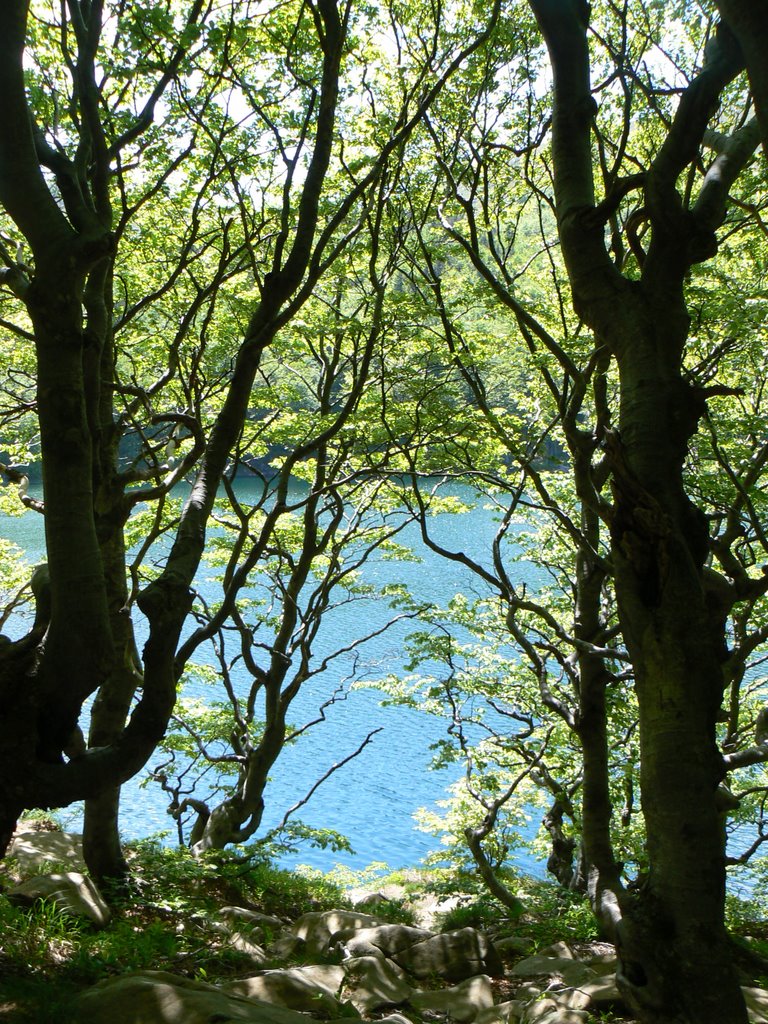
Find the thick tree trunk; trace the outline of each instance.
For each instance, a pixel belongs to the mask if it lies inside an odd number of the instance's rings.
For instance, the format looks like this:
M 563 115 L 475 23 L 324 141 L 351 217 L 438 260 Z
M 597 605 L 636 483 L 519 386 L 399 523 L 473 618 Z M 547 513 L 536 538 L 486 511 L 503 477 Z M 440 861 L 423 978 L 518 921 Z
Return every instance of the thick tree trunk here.
M 716 722 L 723 695 L 722 622 L 713 621 L 708 607 L 703 567 L 708 547 L 706 523 L 684 493 L 682 479 L 683 460 L 701 408 L 692 389 L 682 380 L 680 368 L 687 323 L 680 285 L 676 295 L 663 289 L 656 302 L 637 310 L 629 345 L 626 338 L 615 340 L 621 380 L 620 438 L 612 446 L 615 507 L 612 531 L 615 583 L 625 641 L 633 663 L 640 715 L 642 805 L 646 824 L 649 871 L 620 932 L 624 983 L 643 1019 L 663 1022 L 717 1020 L 723 1024 L 745 1024 L 746 1012 L 731 959 L 724 924 L 725 874 L 723 825 L 716 793 L 724 772 L 716 741 Z
M 723 89 L 739 71 L 739 57 L 728 38 L 717 36 L 704 68 L 682 96 L 672 125 L 645 175 L 645 208 L 651 224 L 651 241 L 639 282 L 625 279 L 611 261 L 605 245 L 605 219 L 596 208 L 591 131 L 596 108 L 590 86 L 588 36 L 589 6 L 577 0 L 530 0 L 546 40 L 554 70 L 553 152 L 558 227 L 576 309 L 617 363 L 621 390 L 619 432 L 603 438 L 613 469 L 614 508 L 611 524 L 613 569 L 622 630 L 634 669 L 640 716 L 642 808 L 646 823 L 649 872 L 625 906 L 618 930 L 622 970 L 618 976 L 639 1017 L 649 1024 L 746 1024 L 747 1014 L 726 940 L 724 924 L 725 868 L 721 819 L 715 796 L 723 770 L 715 740 L 715 722 L 722 695 L 723 622 L 708 615 L 703 568 L 708 548 L 707 524 L 685 495 L 682 471 L 688 444 L 704 408 L 703 399 L 683 379 L 683 355 L 688 327 L 684 298 L 685 276 L 693 263 L 713 255 L 717 211 L 726 200 L 724 195 L 701 215 L 685 210 L 675 182 L 694 159 Z
M 642 801 L 647 833 L 649 869 L 620 934 L 624 983 L 644 1020 L 697 1022 L 707 1020 L 744 1024 L 746 1013 L 732 962 L 724 924 L 725 877 L 723 824 L 715 793 L 723 772 L 715 740 L 715 719 L 720 673 L 700 593 L 694 582 L 678 586 L 667 581 L 664 598 L 655 614 L 648 615 L 635 649 L 634 658 L 640 712 Z
M 42 274 L 34 283 L 35 298 L 27 304 L 33 314 L 38 356 L 38 400 L 45 508 L 45 533 L 51 597 L 51 618 L 39 673 L 41 706 L 41 742 L 49 758 L 57 759 L 77 723 L 82 701 L 99 686 L 111 669 L 112 647 L 101 556 L 93 516 L 92 451 L 85 410 L 82 364 L 83 339 L 80 306 L 76 300 L 77 282 L 46 281 Z M 60 289 L 71 298 L 62 300 Z
M 34 764 L 35 754 L 30 745 L 30 737 L 35 737 L 37 730 L 37 711 L 30 676 L 34 670 L 39 632 L 38 636 L 29 636 L 18 642 L 3 644 L 0 648 L 0 780 L 0 858 L 4 855 L 13 834 L 19 816 L 28 805 L 26 801 L 26 782 Z

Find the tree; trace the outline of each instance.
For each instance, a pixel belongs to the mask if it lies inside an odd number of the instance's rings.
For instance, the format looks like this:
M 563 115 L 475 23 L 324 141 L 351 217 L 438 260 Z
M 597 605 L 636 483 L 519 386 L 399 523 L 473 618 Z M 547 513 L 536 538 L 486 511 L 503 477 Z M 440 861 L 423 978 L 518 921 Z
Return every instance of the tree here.
M 0 849 L 6 848 L 19 813 L 26 807 L 52 807 L 87 798 L 85 857 L 96 877 L 124 872 L 116 828 L 116 788 L 143 765 L 165 732 L 184 665 L 178 647 L 220 482 L 233 461 L 248 457 L 240 446 L 264 352 L 312 294 L 316 284 L 374 217 L 384 170 L 457 67 L 485 40 L 498 12 L 491 10 L 487 24 L 448 25 L 440 15 L 425 34 L 414 11 L 397 25 L 400 66 L 392 76 L 383 60 L 374 76 L 364 26 L 374 14 L 328 0 L 256 10 L 249 4 L 209 5 L 197 0 L 184 15 L 173 5 L 114 5 L 71 0 L 60 6 L 14 0 L 0 12 L 1 84 L 7 100 L 0 118 L 0 204 L 8 216 L 2 284 L 13 311 L 5 323 L 34 350 L 34 412 L 39 424 L 47 555 L 47 583 L 39 588 L 37 625 L 26 637 L 3 648 Z M 124 529 L 134 507 L 154 502 L 160 527 L 172 488 L 194 469 L 194 477 L 161 572 L 143 586 L 137 563 L 127 586 Z M 72 743 L 85 702 L 96 694 L 87 749 Z M 140 658 L 135 651 L 131 616 L 137 607 L 147 619 L 149 633 Z M 6 424 L 30 406 L 30 394 L 15 389 L 19 402 L 6 414 Z M 368 116 L 362 117 L 356 86 L 368 97 Z M 132 455 L 120 447 L 125 432 L 134 436 Z M 388 117 L 376 120 L 381 97 L 386 95 Z M 322 426 L 307 450 L 323 447 Z M 154 217 L 167 234 L 148 233 Z M 243 281 L 253 294 L 242 302 Z
M 285 746 L 325 719 L 328 706 L 347 698 L 343 686 L 326 694 L 313 721 L 298 727 L 290 724 L 291 709 L 305 682 L 322 678 L 329 666 L 347 665 L 352 676 L 366 642 L 414 611 L 403 611 L 361 627 L 359 635 L 337 635 L 331 620 L 338 605 L 361 602 L 361 623 L 370 619 L 370 601 L 386 602 L 399 592 L 374 594 L 359 578 L 360 569 L 381 552 L 395 553 L 395 537 L 410 521 L 402 500 L 402 487 L 387 474 L 388 449 L 375 446 L 369 417 L 382 384 L 381 348 L 386 348 L 385 281 L 399 255 L 382 221 L 383 205 L 377 204 L 377 222 L 366 245 L 352 248 L 345 261 L 305 307 L 301 323 L 282 332 L 262 366 L 261 409 L 251 437 L 243 444 L 250 452 L 264 445 L 271 455 L 268 474 L 258 464 L 224 480 L 227 494 L 213 512 L 219 533 L 209 539 L 203 561 L 220 571 L 220 600 L 197 598 L 192 612 L 199 625 L 181 645 L 178 657 L 187 665 L 204 644 L 214 645 L 214 679 L 223 689 L 222 700 L 213 688 L 203 707 L 195 700 L 176 708 L 174 730 L 161 745 L 170 757 L 152 773 L 172 796 L 171 810 L 184 840 L 183 820 L 195 812 L 188 840 L 197 852 L 251 839 L 261 826 L 267 780 Z M 194 795 L 197 782 L 213 769 L 218 774 L 211 798 Z M 386 266 L 378 267 L 379 249 L 387 247 Z M 379 730 L 374 728 L 358 748 L 358 753 Z M 361 266 L 353 260 L 358 247 Z M 380 188 L 389 191 L 386 176 Z
M 692 267 L 716 254 L 715 232 L 725 217 L 729 188 L 753 153 L 756 138 L 751 123 L 735 131 L 694 194 L 680 195 L 676 182 L 694 163 L 720 99 L 743 65 L 743 56 L 724 26 L 710 40 L 704 66 L 682 93 L 664 139 L 639 182 L 621 181 L 616 163 L 601 208 L 595 196 L 591 134 L 595 108 L 590 86 L 589 19 L 577 4 L 532 4 L 547 43 L 555 77 L 552 154 L 559 235 L 576 309 L 615 361 L 619 379 L 618 431 L 603 438 L 610 462 L 613 494 L 609 520 L 615 585 L 623 634 L 633 664 L 640 719 L 641 783 L 650 870 L 643 886 L 625 903 L 618 935 L 624 987 L 647 1019 L 745 1021 L 746 1013 L 730 959 L 723 924 L 725 881 L 721 808 L 717 792 L 726 770 L 716 743 L 716 724 L 723 697 L 723 613 L 718 597 L 725 590 L 728 608 L 738 600 L 738 580 L 728 581 L 706 565 L 709 549 L 707 520 L 685 491 L 684 465 L 688 447 L 710 394 L 685 375 L 685 348 L 690 320 L 685 301 L 685 280 Z M 650 236 L 637 274 L 623 274 L 605 245 L 605 226 L 623 191 L 641 187 Z M 764 579 L 745 582 L 748 591 L 765 589 Z
M 505 503 L 500 538 L 517 507 L 540 504 L 570 550 L 543 559 L 555 564 L 572 607 L 565 617 L 517 586 L 499 545 L 477 573 L 497 595 L 513 637 L 541 685 L 542 706 L 568 723 L 581 749 L 580 829 L 593 905 L 625 964 L 620 979 L 639 1016 L 648 1021 L 745 1020 L 745 1013 L 723 925 L 725 817 L 738 801 L 723 783 L 729 771 L 766 762 L 768 749 L 750 738 L 758 715 L 743 685 L 746 667 L 764 642 L 765 577 L 755 563 L 763 554 L 763 496 L 762 369 L 754 364 L 762 311 L 754 319 L 717 291 L 739 264 L 750 282 L 765 181 L 752 165 L 759 135 L 741 75 L 745 57 L 726 26 L 692 17 L 693 49 L 667 54 L 657 42 L 665 9 L 531 2 L 554 69 L 554 94 L 544 98 L 540 53 L 530 39 L 486 52 L 487 66 L 459 122 L 447 96 L 428 114 L 427 125 L 444 182 L 432 188 L 413 274 L 466 388 L 504 454 L 508 472 L 489 472 L 478 438 L 452 465 L 474 459 L 476 480 L 493 478 L 494 500 Z M 642 806 L 645 820 L 647 869 L 628 889 L 616 851 L 609 753 L 618 739 L 611 726 L 621 688 L 632 681 L 637 698 Z M 531 354 L 531 406 L 499 403 L 499 366 L 490 355 L 506 328 L 515 324 L 522 343 L 514 352 L 517 373 L 524 346 Z M 569 495 L 541 470 L 558 461 L 542 442 L 549 436 L 568 454 Z M 487 291 L 481 300 L 464 278 L 453 288 L 448 270 L 463 252 Z M 664 82 L 667 71 L 695 58 L 697 44 L 702 64 L 686 79 Z M 439 216 L 455 248 L 434 240 Z M 570 283 L 573 311 L 561 286 L 563 263 Z M 537 244 L 525 236 L 537 217 L 542 231 Z M 741 784 L 746 798 L 754 782 L 764 795 L 764 779 Z M 520 212 L 535 197 L 539 209 L 529 217 Z M 442 552 L 470 564 L 462 551 Z

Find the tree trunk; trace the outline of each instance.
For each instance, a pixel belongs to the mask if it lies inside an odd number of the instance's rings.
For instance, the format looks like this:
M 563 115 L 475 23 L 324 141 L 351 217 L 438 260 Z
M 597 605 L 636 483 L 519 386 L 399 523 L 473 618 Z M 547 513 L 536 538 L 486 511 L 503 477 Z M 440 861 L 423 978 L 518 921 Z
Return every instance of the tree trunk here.
M 605 244 L 605 219 L 596 206 L 591 133 L 596 106 L 591 93 L 588 36 L 590 8 L 578 0 L 530 0 L 551 56 L 554 73 L 553 152 L 558 228 L 576 311 L 617 363 L 620 386 L 619 433 L 606 432 L 603 442 L 611 462 L 614 505 L 610 523 L 614 577 L 621 625 L 634 670 L 640 717 L 642 807 L 646 825 L 649 872 L 625 906 L 618 930 L 622 989 L 640 1018 L 649 1024 L 747 1024 L 746 1009 L 727 943 L 724 922 L 725 872 L 722 824 L 715 793 L 723 772 L 715 736 L 715 721 L 722 697 L 723 621 L 714 622 L 707 610 L 703 568 L 708 549 L 707 524 L 683 491 L 683 466 L 687 448 L 705 406 L 702 398 L 683 378 L 683 354 L 689 325 L 684 300 L 685 276 L 693 263 L 712 255 L 716 215 L 700 219 L 685 209 L 676 189 L 677 179 L 694 159 L 721 92 L 739 71 L 739 60 L 728 40 L 717 37 L 703 70 L 683 95 L 673 121 L 644 178 L 646 211 L 653 229 L 640 280 L 626 280 L 611 260 Z
M 612 813 L 608 742 L 606 689 L 609 679 L 603 657 L 582 652 L 579 656 L 579 709 L 577 721 L 577 732 L 581 747 L 583 776 L 582 789 L 582 852 L 589 899 L 602 933 L 610 941 L 615 941 L 623 889 L 611 839 Z M 574 634 L 580 639 L 602 647 L 603 626 L 601 615 L 602 593 L 605 573 L 584 545 L 577 554 L 577 577 L 578 585 Z M 584 516 L 593 551 L 597 550 L 597 523 L 595 514 L 587 509 Z
M 716 795 L 724 770 L 716 742 L 716 722 L 723 695 L 722 622 L 713 621 L 707 605 L 703 567 L 708 545 L 706 522 L 684 493 L 682 482 L 683 459 L 700 410 L 695 393 L 681 378 L 681 355 L 688 324 L 680 289 L 674 297 L 666 289 L 644 308 L 635 307 L 634 331 L 616 343 L 621 383 L 620 438 L 612 442 L 614 505 L 612 544 L 620 619 L 634 669 L 640 716 L 642 806 L 646 824 L 649 871 L 620 932 L 624 984 L 643 1019 L 662 1022 L 714 1020 L 744 1024 L 747 1015 L 731 959 L 724 924 L 725 873 L 723 825 Z

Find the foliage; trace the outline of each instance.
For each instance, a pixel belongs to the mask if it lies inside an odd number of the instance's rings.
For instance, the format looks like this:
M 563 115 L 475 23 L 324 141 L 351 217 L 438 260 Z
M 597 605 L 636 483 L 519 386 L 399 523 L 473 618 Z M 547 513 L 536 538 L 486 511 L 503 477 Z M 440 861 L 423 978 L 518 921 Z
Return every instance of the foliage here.
M 580 942 L 599 939 L 599 932 L 590 903 L 584 896 L 549 882 L 543 882 L 530 878 L 522 878 L 521 894 L 526 906 L 526 914 L 522 920 L 522 925 L 535 941 L 537 948 L 542 948 L 562 940 L 564 935 L 568 937 L 566 941 Z
M 266 783 L 286 745 L 300 740 L 361 677 L 365 644 L 399 617 L 421 618 L 410 642 L 410 674 L 385 680 L 389 698 L 449 719 L 435 762 L 465 767 L 442 819 L 428 823 L 445 837 L 452 866 L 474 865 L 502 904 L 518 880 L 504 872 L 536 811 L 550 871 L 568 887 L 589 890 L 604 929 L 636 949 L 644 986 L 625 983 L 643 1016 L 649 999 L 688 1020 L 730 998 L 735 1019 L 743 1009 L 722 926 L 722 821 L 734 840 L 724 860 L 735 869 L 760 855 L 766 833 L 768 579 L 766 522 L 765 233 L 764 101 L 742 2 L 588 4 L 514 0 L 505 8 L 312 4 L 135 5 L 32 2 L 9 2 L 0 12 L 0 149 L 15 156 L 0 165 L 1 421 L 12 463 L 0 469 L 23 507 L 45 513 L 48 577 L 34 575 L 35 619 L 25 636 L 1 645 L 0 839 L 4 849 L 20 811 L 87 797 L 85 854 L 98 877 L 124 874 L 115 810 L 117 787 L 161 747 L 153 778 L 168 792 L 179 839 L 201 854 L 260 836 Z M 472 572 L 475 589 L 442 607 L 420 607 L 397 585 L 378 592 L 362 576 L 377 559 L 412 558 L 398 535 L 412 521 L 429 551 Z M 436 514 L 466 510 L 449 485 L 469 484 L 494 515 L 498 530 L 484 552 L 442 541 Z M 305 838 L 340 849 L 344 838 L 293 821 L 315 785 L 261 845 Z M 390 611 L 354 636 L 325 640 L 339 606 Z M 310 679 L 326 686 L 314 718 L 295 724 L 290 709 Z M 716 955 L 710 972 L 689 954 L 706 909 Z M 9 575 L 6 618 L 28 600 L 25 567 Z M 29 463 L 43 463 L 43 499 L 27 491 Z M 197 867 L 182 859 L 157 873 L 196 878 Z M 318 777 L 317 785 L 361 752 L 374 733 Z M 665 941 L 686 983 L 671 978 L 659 947 Z M 201 869 L 226 882 L 230 866 L 220 859 Z M 81 712 L 91 721 L 87 743 L 78 743 Z M 657 904 L 675 920 L 664 939 Z

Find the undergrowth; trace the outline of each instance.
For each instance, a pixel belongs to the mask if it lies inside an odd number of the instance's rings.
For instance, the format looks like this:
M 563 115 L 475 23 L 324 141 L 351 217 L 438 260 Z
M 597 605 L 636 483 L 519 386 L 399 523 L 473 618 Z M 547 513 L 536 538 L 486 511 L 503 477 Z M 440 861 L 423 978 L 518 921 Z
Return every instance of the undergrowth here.
M 110 925 L 99 932 L 63 912 L 49 899 L 24 908 L 13 903 L 2 892 L 14 882 L 12 860 L 0 866 L 0 1020 L 5 1024 L 71 1024 L 76 1018 L 71 1004 L 78 993 L 96 981 L 131 970 L 163 970 L 213 983 L 253 972 L 254 961 L 228 943 L 217 928 L 224 905 L 250 908 L 287 922 L 310 910 L 342 909 L 349 906 L 344 891 L 359 880 L 371 890 L 396 888 L 397 896 L 377 898 L 368 909 L 382 920 L 413 925 L 415 904 L 419 898 L 453 896 L 455 904 L 436 924 L 444 931 L 470 926 L 482 928 L 493 936 L 520 935 L 530 940 L 532 949 L 542 949 L 558 941 L 585 942 L 599 937 L 586 899 L 550 883 L 510 874 L 504 880 L 526 906 L 523 915 L 513 918 L 485 892 L 475 876 L 465 872 L 413 871 L 357 876 L 280 870 L 266 860 L 232 851 L 197 859 L 184 849 L 170 849 L 149 840 L 129 846 L 130 884 L 107 894 L 113 915 Z M 729 925 L 746 950 L 768 959 L 768 926 L 760 903 L 729 900 Z M 254 941 L 266 944 L 275 936 L 268 931 Z M 768 985 L 768 978 L 756 977 L 757 984 Z M 263 967 L 285 965 L 274 959 Z

